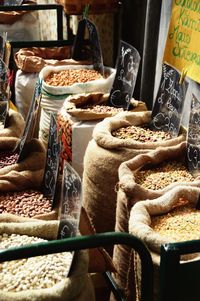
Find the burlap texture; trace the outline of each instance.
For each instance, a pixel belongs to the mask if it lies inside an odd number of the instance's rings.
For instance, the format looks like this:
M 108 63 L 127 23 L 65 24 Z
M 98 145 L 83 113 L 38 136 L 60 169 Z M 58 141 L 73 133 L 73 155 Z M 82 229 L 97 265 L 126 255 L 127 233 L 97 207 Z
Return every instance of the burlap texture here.
M 120 139 L 112 136 L 111 132 L 116 129 L 128 125 L 134 125 L 138 126 L 150 123 L 151 113 L 149 112 L 123 112 L 113 117 L 107 118 L 95 126 L 93 133 L 93 138 L 89 143 L 85 153 L 84 161 L 83 184 L 83 205 L 87 212 L 97 232 L 114 231 L 115 225 L 116 200 L 117 196 L 115 189 L 115 187 L 118 181 L 118 169 L 121 163 L 134 157 L 137 155 L 145 153 L 156 148 L 161 145 L 168 147 L 178 144 L 185 139 L 185 134 L 183 133 L 176 138 L 161 142 L 151 143 L 143 143 L 135 141 L 131 139 Z
M 146 189 L 135 182 L 134 173 L 149 164 L 156 165 L 167 160 L 177 160 L 185 161 L 186 151 L 186 141 L 171 147 L 158 147 L 157 149 L 146 154 L 142 154 L 121 164 L 118 171 L 119 177 L 117 197 L 116 222 L 115 231 L 128 232 L 128 225 L 130 216 L 130 212 L 132 208 L 138 201 L 157 198 L 173 188 L 174 187 L 182 185 L 191 186 L 200 186 L 200 179 L 198 178 L 193 182 L 189 182 L 173 183 L 167 186 L 163 189 L 157 190 Z M 131 249 L 126 246 L 116 245 L 114 248 L 113 260 L 117 270 L 117 272 L 114 277 L 119 286 L 125 289 L 128 300 L 132 300 L 134 293 L 134 283 L 131 278 L 127 277 L 127 270 L 132 268 L 129 265 L 131 254 Z M 132 275 L 133 272 L 129 271 Z
M 13 165 L 6 166 L 0 169 L 0 190 L 5 192 L 10 191 L 16 191 L 23 190 L 31 188 L 35 188 L 36 189 L 40 187 L 43 177 L 46 156 L 46 152 L 44 147 L 42 143 L 39 139 L 32 139 L 25 147 L 26 155 L 25 159 L 18 163 L 12 164 Z M 4 143 L 0 141 L 0 150 L 11 150 L 12 148 L 9 149 L 9 145 L 13 145 L 13 141 L 9 141 L 9 138 L 5 139 L 4 137 Z
M 13 138 L 13 146 L 14 148 L 15 144 L 16 143 L 20 140 L 17 138 L 20 138 L 23 132 L 25 123 L 23 118 L 21 114 L 11 109 L 9 109 L 6 127 L 0 131 L 0 144 L 3 148 L 3 143 L 5 142 L 5 138 L 10 137 L 12 140 Z M 14 142 L 15 140 L 15 143 Z
M 0 14 L 0 24 L 12 24 L 19 20 L 24 15 L 28 13 L 30 13 L 30 11 L 16 11 L 12 10 L 14 11 L 1 11 Z M 23 1 L 23 5 L 27 5 L 36 4 L 36 0 L 27 0 Z
M 55 301 L 57 300 L 62 301 L 68 300 L 75 301 L 82 301 L 95 300 L 93 287 L 87 273 L 88 271 L 88 255 L 86 251 L 79 251 L 79 252 L 72 270 L 71 276 L 60 282 L 50 288 L 46 289 L 31 290 L 27 290 L 15 293 L 11 292 L 0 291 L 1 297 L 1 301 L 19 301 L 29 301 L 44 300 Z M 6 222 L 2 220 L 0 215 L 0 233 L 6 233 L 10 234 L 13 233 L 25 235 L 34 236 L 46 239 L 56 239 L 59 225 L 58 221 L 43 221 L 25 222 L 27 221 L 19 222 L 12 222 L 12 218 Z
M 154 301 L 158 300 L 159 292 L 160 279 L 159 275 L 160 259 L 160 248 L 162 244 L 170 243 L 175 242 L 167 237 L 162 236 L 155 232 L 151 227 L 151 216 L 155 215 L 168 213 L 177 202 L 179 198 L 184 197 L 195 207 L 199 199 L 200 191 L 200 185 L 197 187 L 187 186 L 175 187 L 161 196 L 153 200 L 147 200 L 139 202 L 133 206 L 130 214 L 129 225 L 129 232 L 137 237 L 143 241 L 150 250 L 153 262 L 154 270 Z M 137 291 L 137 295 L 141 296 L 140 295 L 141 291 L 140 284 L 141 274 L 140 261 L 138 257 L 134 254 L 135 258 L 134 260 L 135 266 L 135 270 L 136 282 L 138 282 Z M 200 253 L 193 254 L 183 255 L 181 257 L 182 263 L 200 258 Z M 132 281 L 128 274 L 129 281 Z
M 44 48 L 44 47 L 38 48 L 40 47 L 26 48 L 21 49 L 14 55 L 15 62 L 18 68 L 24 72 L 31 73 L 37 73 L 41 71 L 43 67 L 47 66 L 70 65 L 79 64 L 77 65 L 84 64 L 88 64 L 92 62 L 82 61 L 84 62 L 77 61 L 70 59 L 71 55 L 71 46 L 65 46 L 61 47 Z

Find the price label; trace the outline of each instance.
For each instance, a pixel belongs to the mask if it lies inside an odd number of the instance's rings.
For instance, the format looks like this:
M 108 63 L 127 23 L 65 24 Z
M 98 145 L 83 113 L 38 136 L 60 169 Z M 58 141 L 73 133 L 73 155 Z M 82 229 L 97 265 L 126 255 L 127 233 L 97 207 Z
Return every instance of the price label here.
M 6 122 L 8 114 L 9 107 L 9 103 L 6 99 L 6 101 L 0 101 L 0 128 L 2 129 L 6 127 Z
M 60 146 L 58 134 L 57 121 L 54 115 L 52 114 L 51 113 L 50 124 L 49 135 L 47 151 L 46 162 L 43 180 L 41 187 L 43 194 L 51 200 L 53 205 L 55 195 L 57 180 L 59 164 Z
M 117 62 L 117 66 L 116 75 L 113 84 L 113 86 L 110 93 L 108 102 L 110 106 L 117 107 L 121 107 L 128 110 L 135 86 L 138 71 L 140 62 L 140 56 L 138 52 L 134 47 L 123 41 L 120 41 L 120 50 Z
M 180 73 L 170 66 L 166 64 L 163 64 L 161 80 L 157 96 L 152 112 L 152 121 L 150 127 L 155 130 L 162 130 L 171 133 L 172 137 L 178 136 L 180 128 L 183 109 L 186 94 L 188 85 L 188 81 L 184 80 L 180 83 L 181 77 Z

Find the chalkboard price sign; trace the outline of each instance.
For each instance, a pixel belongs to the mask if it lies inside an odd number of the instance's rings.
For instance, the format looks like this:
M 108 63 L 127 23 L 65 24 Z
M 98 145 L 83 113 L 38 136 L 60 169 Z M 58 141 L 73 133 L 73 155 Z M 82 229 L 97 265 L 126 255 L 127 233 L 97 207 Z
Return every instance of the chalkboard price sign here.
M 200 127 L 200 102 L 193 93 L 191 103 L 191 108 L 189 122 L 187 140 L 187 150 L 188 168 L 193 175 L 195 176 L 199 176 L 200 174 L 200 135 L 199 131 Z
M 41 186 L 41 190 L 45 196 L 49 198 L 52 202 L 52 206 L 53 205 L 56 188 L 58 172 L 59 164 L 60 146 L 58 134 L 57 121 L 56 117 L 52 114 L 51 113 L 50 122 L 49 136 L 48 143 L 46 159 L 46 163 L 44 173 L 43 181 Z
M 35 129 L 37 118 L 38 110 L 40 105 L 41 97 L 41 82 L 39 79 L 36 83 L 34 94 L 32 100 L 27 117 L 23 134 L 21 139 L 15 150 L 16 151 L 19 153 L 18 162 L 19 162 L 24 159 L 25 155 L 26 155 L 25 152 L 24 148 L 25 144 L 29 142 L 33 137 L 33 136 Z
M 92 54 L 92 58 L 95 71 L 96 70 L 102 74 L 104 73 L 103 59 L 102 54 L 99 38 L 96 26 L 89 19 L 85 18 L 83 18 L 83 19 L 79 21 L 77 33 L 73 47 L 73 51 L 72 58 L 76 60 L 80 60 L 83 59 L 84 47 L 85 43 L 84 40 L 85 30 L 87 27 L 89 35 L 89 40 L 91 48 Z
M 134 47 L 123 41 L 120 41 L 120 49 L 118 58 L 117 62 L 117 66 L 116 75 L 114 81 L 113 86 L 110 93 L 108 103 L 110 106 L 117 107 L 121 107 L 127 110 L 129 106 L 135 86 L 138 71 L 140 62 L 140 56 L 138 52 Z
M 78 231 L 80 216 L 82 201 L 82 191 L 81 180 L 79 176 L 76 172 L 70 165 L 70 164 L 65 161 L 64 166 L 63 176 L 62 183 L 61 200 L 62 200 L 61 204 L 60 217 L 60 224 L 58 234 L 58 238 L 63 239 L 61 238 L 76 236 Z
M 7 116 L 8 116 L 9 102 L 7 101 L 0 101 L 0 129 L 5 128 L 6 124 Z
M 185 79 L 180 83 L 180 73 L 170 66 L 166 64 L 163 64 L 161 80 L 157 96 L 152 112 L 152 121 L 150 127 L 155 130 L 162 130 L 171 133 L 172 137 L 176 137 L 178 135 L 180 128 L 183 109 L 185 97 L 187 91 L 188 83 Z

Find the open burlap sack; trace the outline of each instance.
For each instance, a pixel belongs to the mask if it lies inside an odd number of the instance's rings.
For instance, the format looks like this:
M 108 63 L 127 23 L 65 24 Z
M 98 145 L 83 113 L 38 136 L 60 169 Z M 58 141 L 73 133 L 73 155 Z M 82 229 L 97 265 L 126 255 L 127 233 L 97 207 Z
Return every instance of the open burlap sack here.
M 48 301 L 57 300 L 62 301 L 66 300 L 81 301 L 95 300 L 93 287 L 92 286 L 91 281 L 88 275 L 88 255 L 86 251 L 79 251 L 75 260 L 71 274 L 66 280 L 63 280 L 54 285 L 50 288 L 40 289 L 31 289 L 18 292 L 10 292 L 0 291 L 2 301 L 11 301 L 18 300 L 23 301 L 50 300 Z M 12 233 L 31 236 L 34 236 L 49 240 L 56 239 L 59 225 L 58 221 L 43 221 L 25 222 L 27 221 L 19 222 L 12 222 L 12 219 L 6 221 L 1 219 L 0 215 L 0 233 L 12 234 Z
M 9 137 L 12 138 L 14 139 L 12 140 L 17 142 L 21 136 L 23 132 L 25 123 L 23 118 L 20 113 L 17 112 L 11 109 L 9 109 L 7 119 L 7 123 L 5 128 L 0 130 L 0 142 L 3 146 L 3 142 L 5 142 L 5 138 Z M 12 146 L 15 146 L 14 142 L 13 143 L 14 145 Z
M 93 132 L 93 138 L 89 143 L 85 153 L 84 161 L 83 184 L 83 205 L 87 212 L 97 232 L 114 231 L 115 225 L 115 220 L 116 202 L 117 194 L 115 188 L 118 181 L 118 169 L 121 163 L 134 157 L 139 154 L 147 153 L 149 151 L 155 149 L 159 146 L 164 146 L 169 148 L 174 145 L 176 145 L 185 140 L 185 133 L 183 132 L 176 138 L 158 142 L 144 143 L 136 141 L 132 139 L 120 139 L 115 137 L 111 134 L 113 130 L 129 125 L 133 125 L 138 126 L 150 123 L 151 113 L 149 112 L 124 112 L 106 119 L 96 125 Z
M 169 191 L 173 188 L 181 185 L 192 186 L 200 186 L 200 177 L 196 178 L 193 182 L 175 182 L 168 185 L 164 188 L 155 190 L 145 188 L 135 182 L 135 176 L 136 172 L 141 169 L 150 166 L 155 167 L 161 163 L 167 161 L 181 161 L 182 163 L 186 162 L 186 142 L 181 143 L 170 147 L 159 147 L 153 151 L 139 155 L 134 158 L 122 163 L 120 166 L 118 171 L 119 177 L 117 196 L 116 222 L 115 227 L 115 231 L 128 232 L 128 223 L 129 221 L 131 208 L 139 201 L 149 199 L 155 199 Z M 131 249 L 127 246 L 118 245 L 114 247 L 113 260 L 116 266 L 117 272 L 114 277 L 119 286 L 125 290 L 129 301 L 133 298 L 134 282 L 132 281 L 127 281 L 127 270 L 129 269 L 131 274 L 130 262 L 131 260 Z
M 161 196 L 153 200 L 148 199 L 143 202 L 139 202 L 133 206 L 130 214 L 129 227 L 129 233 L 133 234 L 144 242 L 151 252 L 152 257 L 154 265 L 154 301 L 158 300 L 159 282 L 160 249 L 162 244 L 171 243 L 176 242 L 172 239 L 171 239 L 163 234 L 162 236 L 158 233 L 153 230 L 151 226 L 151 218 L 155 215 L 166 214 L 171 211 L 174 205 L 176 205 L 180 198 L 183 198 L 189 201 L 190 204 L 195 208 L 200 196 L 200 185 L 197 187 L 187 186 L 175 187 Z M 200 253 L 195 253 L 181 256 L 181 263 L 183 263 L 200 258 Z M 134 253 L 135 259 L 135 269 L 136 281 L 140 280 L 141 276 L 140 271 L 140 264 L 139 259 Z M 137 295 L 140 295 L 140 286 L 138 286 L 138 290 Z M 128 280 L 132 281 L 128 276 Z
M 26 156 L 21 162 L 6 166 L 0 169 L 0 191 L 17 191 L 32 188 L 39 188 L 41 184 L 43 177 L 46 155 L 46 151 L 42 142 L 38 139 L 33 138 L 25 147 Z M 9 138 L 7 139 L 4 138 L 4 143 L 0 141 L 0 150 L 12 150 L 12 148 L 9 148 L 9 142 L 10 144 Z M 13 142 L 12 145 L 13 147 Z

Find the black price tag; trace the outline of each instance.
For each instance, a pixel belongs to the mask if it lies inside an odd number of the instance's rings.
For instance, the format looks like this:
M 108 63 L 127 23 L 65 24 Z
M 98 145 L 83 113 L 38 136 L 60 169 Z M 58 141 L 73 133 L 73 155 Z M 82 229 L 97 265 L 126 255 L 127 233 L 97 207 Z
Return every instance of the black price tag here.
M 19 162 L 24 159 L 24 158 L 26 155 L 24 149 L 25 144 L 32 140 L 35 129 L 37 118 L 39 108 L 41 99 L 41 86 L 42 86 L 40 81 L 39 79 L 36 83 L 34 94 L 32 100 L 27 117 L 23 134 L 21 139 L 15 150 L 16 151 L 19 153 L 18 162 Z
M 51 200 L 53 205 L 55 194 L 57 181 L 59 164 L 60 146 L 59 139 L 58 135 L 57 120 L 53 114 L 51 114 L 50 123 L 49 135 L 47 151 L 46 162 L 44 173 L 43 181 L 41 186 L 41 190 L 45 196 Z
M 77 33 L 73 47 L 73 51 L 72 58 L 76 60 L 83 60 L 84 58 L 84 46 L 85 44 L 84 39 L 85 31 L 86 27 L 88 29 L 90 46 L 91 46 L 93 65 L 94 65 L 94 69 L 101 73 L 102 74 L 104 74 L 104 70 L 102 53 L 98 34 L 96 27 L 91 21 L 86 18 L 83 19 L 79 21 Z
M 186 94 L 188 86 L 188 82 L 181 78 L 180 73 L 170 66 L 166 64 L 163 64 L 161 80 L 157 96 L 152 112 L 152 121 L 150 127 L 155 130 L 162 130 L 171 133 L 172 137 L 178 136 L 180 128 L 183 109 Z
M 15 1 L 11 0 L 4 0 L 4 6 L 13 6 L 22 5 L 23 4 L 23 0 L 13 0 Z
M 8 114 L 9 106 L 9 101 L 0 101 L 0 129 L 2 129 L 6 127 L 6 122 Z
M 76 236 L 79 226 L 80 215 L 82 202 L 82 191 L 81 180 L 79 176 L 76 172 L 71 166 L 70 164 L 65 161 L 64 166 L 62 184 L 61 198 L 62 202 L 61 201 L 60 216 L 60 224 L 58 234 L 58 240 L 66 237 L 71 237 Z
M 121 107 L 127 110 L 129 106 L 133 93 L 135 86 L 138 71 L 140 62 L 140 56 L 138 52 L 134 47 L 123 41 L 120 41 L 120 50 L 117 62 L 117 66 L 116 75 L 114 81 L 113 86 L 110 93 L 108 102 L 110 106 L 117 107 Z

